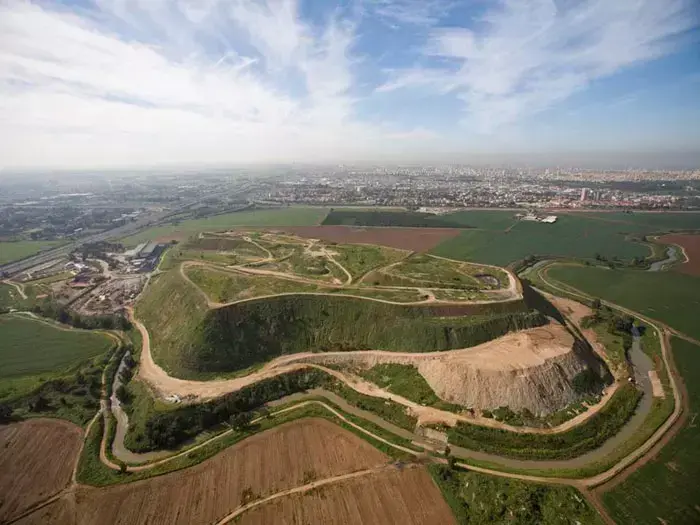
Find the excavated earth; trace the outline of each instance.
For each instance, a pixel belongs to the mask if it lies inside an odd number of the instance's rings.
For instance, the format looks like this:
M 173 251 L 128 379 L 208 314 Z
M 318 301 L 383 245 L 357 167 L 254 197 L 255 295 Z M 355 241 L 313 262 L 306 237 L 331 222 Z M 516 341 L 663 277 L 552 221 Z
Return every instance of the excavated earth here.
M 381 363 L 395 363 L 415 366 L 438 396 L 444 400 L 470 408 L 491 410 L 505 405 L 515 412 L 527 409 L 537 415 L 545 415 L 563 408 L 581 397 L 573 387 L 573 380 L 580 373 L 590 368 L 600 377 L 610 377 L 605 365 L 588 346 L 578 341 L 561 325 L 552 323 L 546 326 L 514 333 L 469 349 L 423 354 L 412 354 L 384 352 L 336 354 L 330 355 L 316 354 L 303 360 L 310 362 L 368 368 Z

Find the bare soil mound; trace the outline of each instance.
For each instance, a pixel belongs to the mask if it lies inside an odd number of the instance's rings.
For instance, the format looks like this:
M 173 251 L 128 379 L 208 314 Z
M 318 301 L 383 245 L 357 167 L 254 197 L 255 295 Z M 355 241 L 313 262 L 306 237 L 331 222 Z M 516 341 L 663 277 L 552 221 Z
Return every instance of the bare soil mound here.
M 30 507 L 58 493 L 69 484 L 82 439 L 82 430 L 74 424 L 60 420 L 38 419 L 0 427 L 0 522 L 8 521 Z
M 454 524 L 455 520 L 449 507 L 429 475 L 422 466 L 401 469 L 392 469 L 326 486 L 310 491 L 278 499 L 255 508 L 241 515 L 237 522 L 241 525 L 267 524 L 286 525 L 305 523 L 317 523 L 327 525 L 364 524 L 368 525 L 398 523 L 406 525 Z
M 561 325 L 550 324 L 546 326 L 512 333 L 469 349 L 417 354 L 374 352 L 334 353 L 330 355 L 317 354 L 304 360 L 316 362 L 343 363 L 369 368 L 379 363 L 397 363 L 415 366 L 438 396 L 446 401 L 477 409 L 491 409 L 506 406 L 515 411 L 526 409 L 537 415 L 544 415 L 560 409 L 582 397 L 573 386 L 575 376 L 592 368 L 598 377 L 608 377 L 604 363 L 585 345 L 578 341 Z

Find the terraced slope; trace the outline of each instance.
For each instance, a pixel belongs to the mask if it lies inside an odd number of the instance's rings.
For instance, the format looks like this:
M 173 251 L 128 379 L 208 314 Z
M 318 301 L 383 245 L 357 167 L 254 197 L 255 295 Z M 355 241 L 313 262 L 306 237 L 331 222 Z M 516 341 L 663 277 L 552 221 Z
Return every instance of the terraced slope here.
M 137 316 L 143 320 L 152 335 L 154 358 L 169 374 L 187 378 L 205 378 L 210 375 L 234 372 L 281 355 L 305 351 L 355 350 L 370 349 L 410 352 L 423 352 L 470 347 L 493 339 L 513 330 L 541 326 L 547 319 L 539 312 L 529 312 L 523 301 L 485 304 L 407 306 L 340 296 L 316 295 L 293 295 L 241 302 L 209 310 L 204 295 L 174 271 L 161 276 L 149 287 L 138 305 Z

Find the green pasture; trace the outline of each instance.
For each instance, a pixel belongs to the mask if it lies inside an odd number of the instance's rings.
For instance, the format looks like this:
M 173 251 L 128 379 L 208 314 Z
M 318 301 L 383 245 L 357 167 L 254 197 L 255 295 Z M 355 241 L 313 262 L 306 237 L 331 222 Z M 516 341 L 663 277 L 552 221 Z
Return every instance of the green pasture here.
M 465 230 L 455 237 L 445 241 L 432 250 L 434 254 L 450 258 L 504 266 L 532 255 L 568 257 L 593 259 L 597 253 L 609 259 L 631 260 L 635 257 L 646 257 L 651 255 L 650 249 L 643 244 L 626 239 L 628 235 L 639 234 L 637 229 L 626 224 L 609 223 L 575 216 L 561 215 L 555 224 L 546 224 L 534 222 L 520 222 L 509 231 Z
M 113 343 L 108 337 L 100 334 L 77 330 L 65 330 L 54 327 L 47 323 L 31 320 L 15 315 L 0 316 L 0 399 L 17 398 L 28 393 L 45 381 L 63 374 L 85 362 L 108 351 Z
M 670 525 L 700 523 L 700 483 L 700 425 L 697 420 L 700 409 L 700 347 L 678 338 L 672 338 L 673 357 L 687 389 L 690 407 L 685 424 L 678 434 L 660 452 L 657 456 L 613 489 L 603 495 L 603 501 L 614 520 L 619 523 L 652 524 L 666 523 Z
M 427 382 L 414 366 L 390 363 L 376 365 L 362 373 L 362 376 L 379 386 L 389 391 L 413 401 L 425 405 L 432 405 L 441 401 Z
M 174 224 L 168 224 L 147 229 L 137 234 L 120 239 L 120 242 L 127 246 L 134 246 L 140 243 L 156 238 L 162 238 L 172 235 L 176 237 L 206 231 L 224 230 L 231 227 L 248 226 L 252 227 L 303 226 L 319 224 L 328 212 L 328 208 L 295 206 L 291 207 L 234 212 L 201 219 L 189 219 L 180 221 Z
M 636 270 L 613 270 L 596 267 L 590 267 L 574 265 L 553 265 L 546 274 L 553 279 L 572 286 L 592 296 L 607 300 L 643 314 L 666 324 L 697 339 L 700 339 L 700 277 L 692 276 L 674 272 L 648 272 Z
M 0 243 L 0 264 L 4 264 L 16 260 L 33 255 L 40 252 L 66 243 L 63 241 L 4 241 Z
M 680 213 L 668 212 L 633 212 L 629 213 L 623 212 L 586 212 L 575 215 L 596 219 L 602 221 L 626 223 L 634 226 L 646 233 L 651 233 L 660 231 L 677 230 L 700 230 L 700 212 L 684 212 Z

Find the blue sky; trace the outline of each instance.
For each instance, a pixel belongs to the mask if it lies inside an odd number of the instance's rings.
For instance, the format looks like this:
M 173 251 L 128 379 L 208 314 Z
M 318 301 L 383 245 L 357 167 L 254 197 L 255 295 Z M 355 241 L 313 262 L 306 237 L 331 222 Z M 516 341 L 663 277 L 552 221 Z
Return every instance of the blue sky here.
M 493 162 L 536 158 L 556 164 L 603 155 L 625 165 L 700 163 L 700 9 L 696 0 L 257 0 L 105 0 L 55 1 L 0 0 L 0 167 L 96 167 L 301 162 Z

